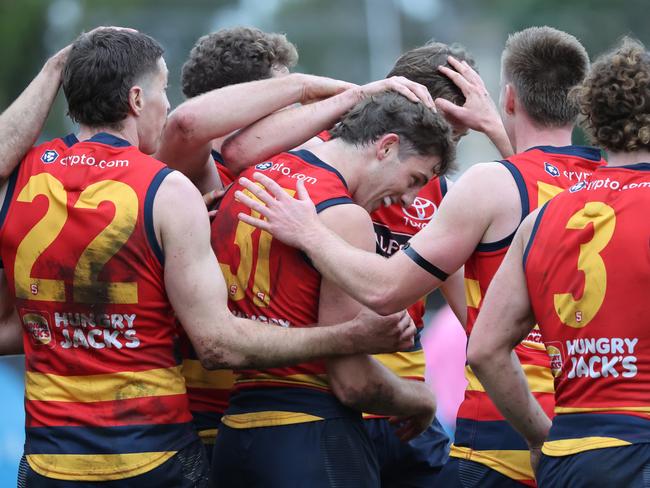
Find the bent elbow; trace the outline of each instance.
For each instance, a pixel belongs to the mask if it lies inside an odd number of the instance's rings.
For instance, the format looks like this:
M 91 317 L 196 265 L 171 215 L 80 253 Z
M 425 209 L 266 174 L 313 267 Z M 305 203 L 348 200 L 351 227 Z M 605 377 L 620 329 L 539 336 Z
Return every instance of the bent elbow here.
M 485 348 L 480 346 L 477 342 L 470 339 L 467 351 L 467 361 L 473 372 L 479 371 L 483 368 L 486 363 L 492 360 L 492 353 Z
M 220 151 L 226 167 L 234 174 L 239 174 L 251 164 L 244 152 L 241 144 L 237 141 L 229 137 L 222 145 Z
M 181 106 L 169 115 L 164 132 L 166 136 L 173 137 L 185 144 L 189 144 L 193 142 L 194 132 L 195 134 L 194 128 L 196 124 L 196 116 L 190 111 L 185 109 Z
M 395 293 L 391 292 L 391 290 L 381 287 L 380 289 L 372 290 L 366 300 L 366 305 L 372 310 L 381 315 L 389 315 L 401 311 L 406 307 L 395 298 Z
M 340 402 L 347 407 L 357 410 L 362 410 L 361 404 L 362 404 L 366 395 L 363 386 L 353 381 L 349 382 L 344 381 L 330 380 L 330 386 L 333 393 Z

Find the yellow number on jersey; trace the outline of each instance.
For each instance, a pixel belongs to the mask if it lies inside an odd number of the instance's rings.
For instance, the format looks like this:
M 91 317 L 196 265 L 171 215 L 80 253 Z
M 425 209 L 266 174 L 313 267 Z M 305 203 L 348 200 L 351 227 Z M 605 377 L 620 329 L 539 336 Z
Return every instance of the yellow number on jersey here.
M 234 244 L 240 249 L 240 261 L 236 273 L 232 272 L 230 264 L 219 263 L 229 290 L 229 298 L 234 301 L 244 300 L 252 271 L 253 253 L 253 233 L 258 229 L 240 220 L 237 225 Z M 270 300 L 270 251 L 272 240 L 272 235 L 265 231 L 261 231 L 258 242 L 257 258 L 252 291 L 254 297 L 253 304 L 260 307 L 268 307 Z M 245 189 L 244 193 L 251 198 L 258 200 L 251 192 Z M 292 197 L 296 190 L 284 189 Z M 251 211 L 253 217 L 259 218 L 260 214 L 255 211 Z
M 602 305 L 605 296 L 607 284 L 607 271 L 603 260 L 600 254 L 612 238 L 616 223 L 616 216 L 613 208 L 602 202 L 587 202 L 584 207 L 573 215 L 569 220 L 566 226 L 567 229 L 584 229 L 589 223 L 593 224 L 593 238 L 588 242 L 580 245 L 580 250 L 578 258 L 578 269 L 584 273 L 584 290 L 580 299 L 576 300 L 571 293 L 554 294 L 554 305 L 557 315 L 564 324 L 574 328 L 583 328 L 594 318 Z
M 564 188 L 538 181 L 538 207 L 541 207 L 555 196 L 564 191 Z
M 98 281 L 98 274 L 104 266 L 121 248 L 131 235 L 135 227 L 138 213 L 138 199 L 134 190 L 124 183 L 112 180 L 104 180 L 91 185 L 82 192 L 74 208 L 85 209 L 95 209 L 104 201 L 112 202 L 115 207 L 115 214 L 112 220 L 93 240 L 86 248 L 80 257 L 75 268 L 73 279 L 73 298 L 75 302 L 86 303 L 137 303 L 137 283 L 107 283 Z M 67 202 L 68 195 L 62 183 L 50 174 L 43 173 L 31 177 L 18 196 L 17 201 L 31 203 L 40 194 L 48 199 L 48 211 L 25 236 L 18 246 L 15 261 L 15 289 L 17 297 L 25 299 L 60 302 L 66 301 L 64 280 L 35 278 L 31 276 L 33 267 L 39 256 L 53 243 L 60 233 L 68 217 Z

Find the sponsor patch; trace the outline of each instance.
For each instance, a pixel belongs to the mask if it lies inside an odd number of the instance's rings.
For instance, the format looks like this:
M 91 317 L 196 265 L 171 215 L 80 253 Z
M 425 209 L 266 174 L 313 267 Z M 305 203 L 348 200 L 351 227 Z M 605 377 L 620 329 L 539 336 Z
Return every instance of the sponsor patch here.
M 266 162 L 260 163 L 255 166 L 255 168 L 261 171 L 264 171 L 270 169 L 273 165 L 273 163 L 268 161 Z
M 49 322 L 49 314 L 46 312 L 37 312 L 25 310 L 21 310 L 22 320 L 25 331 L 28 333 L 31 342 L 33 346 L 46 346 L 53 349 L 56 344 L 52 337 Z
M 552 164 L 548 162 L 544 162 L 544 168 L 546 172 L 550 175 L 554 177 L 558 177 L 560 174 L 560 172 L 557 167 Z
M 56 150 L 46 150 L 42 155 L 40 159 L 45 164 L 49 164 L 54 163 L 59 156 Z

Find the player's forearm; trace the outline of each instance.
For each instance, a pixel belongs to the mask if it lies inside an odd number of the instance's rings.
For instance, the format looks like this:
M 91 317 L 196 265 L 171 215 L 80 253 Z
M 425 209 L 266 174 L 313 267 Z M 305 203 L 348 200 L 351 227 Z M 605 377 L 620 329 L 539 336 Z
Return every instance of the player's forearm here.
M 503 125 L 500 118 L 485 126 L 484 131 L 483 131 L 499 152 L 503 158 L 508 158 L 514 154 L 514 150 Z
M 392 262 L 377 254 L 365 251 L 352 246 L 324 226 L 314 226 L 314 231 L 305 236 L 303 250 L 307 253 L 313 264 L 325 278 L 335 283 L 354 299 L 378 313 L 384 314 L 393 313 L 403 309 L 415 302 L 419 297 L 403 299 L 398 294 L 397 289 L 393 294 L 392 286 L 398 273 L 392 269 Z M 391 299 L 387 300 L 388 295 Z
M 41 71 L 15 101 L 0 115 L 0 152 L 3 156 L 0 160 L 0 178 L 4 179 L 8 177 L 34 143 L 41 131 L 59 89 L 61 82 L 63 69 L 67 56 L 67 49 L 58 53 L 47 61 Z
M 10 314 L 0 319 L 0 355 L 4 355 L 23 354 L 23 338 L 22 325 L 15 309 Z
M 345 92 L 314 104 L 303 105 L 276 112 L 241 130 L 225 142 L 222 147 L 222 153 L 227 166 L 231 171 L 238 173 L 253 164 L 280 153 L 297 147 L 322 131 L 331 128 L 360 98 L 355 90 L 346 90 Z
M 461 325 L 466 327 L 467 311 L 464 282 L 464 267 L 461 267 L 440 286 L 440 289 L 445 299 L 457 318 Z
M 434 408 L 433 396 L 421 382 L 401 379 L 378 362 L 369 356 L 355 356 L 338 359 L 328 361 L 328 374 L 330 378 L 330 384 L 337 398 L 348 407 L 358 410 L 378 415 L 393 416 L 408 416 L 420 414 L 425 410 Z
M 551 422 L 531 392 L 520 363 L 514 351 L 509 351 L 504 348 L 490 351 L 479 355 L 468 355 L 468 360 L 473 371 L 498 409 L 515 429 L 524 437 L 531 446 L 540 446 L 544 441 L 550 428 Z

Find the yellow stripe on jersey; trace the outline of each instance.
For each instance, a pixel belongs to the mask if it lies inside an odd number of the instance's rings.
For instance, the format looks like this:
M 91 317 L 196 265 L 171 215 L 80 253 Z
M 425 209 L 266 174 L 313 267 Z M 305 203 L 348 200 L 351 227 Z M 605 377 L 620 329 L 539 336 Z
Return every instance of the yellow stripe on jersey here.
M 450 452 L 451 457 L 469 460 L 482 464 L 512 479 L 521 481 L 534 479 L 533 471 L 530 465 L 530 451 L 526 450 L 490 450 L 476 451 L 466 447 L 459 447 L 452 444 Z
M 563 192 L 564 188 L 538 181 L 538 203 L 537 208 L 541 207 L 550 200 L 557 195 Z
M 215 443 L 217 434 L 218 434 L 218 429 L 208 429 L 199 431 L 198 432 L 199 437 L 203 444 L 209 445 L 213 445 Z
M 310 386 L 322 389 L 329 389 L 329 385 L 326 374 L 316 375 L 300 374 L 281 376 L 277 376 L 259 373 L 251 377 L 237 377 L 236 382 L 237 384 L 258 383 L 271 382 L 289 385 Z
M 650 415 L 650 406 L 629 407 L 615 406 L 614 405 L 607 407 L 567 407 L 555 406 L 555 413 L 559 414 L 576 413 L 602 412 L 604 411 L 609 412 L 626 411 L 635 412 L 639 412 L 644 413 Z
M 584 437 L 582 438 L 557 440 L 553 441 L 548 441 L 543 444 L 542 451 L 545 455 L 558 457 L 575 454 L 586 451 L 603 448 L 616 447 L 631 445 L 631 443 L 620 439 L 605 437 Z
M 474 279 L 464 278 L 465 289 L 466 301 L 468 307 L 479 308 L 481 302 L 482 296 L 480 288 L 479 281 Z
M 159 466 L 176 454 L 177 451 L 167 451 L 165 452 L 147 452 L 120 454 L 96 454 L 92 455 L 72 454 L 34 454 L 26 455 L 26 459 L 33 470 L 43 476 L 56 479 L 76 481 L 106 481 L 133 477 L 147 472 Z
M 235 376 L 232 370 L 206 370 L 201 364 L 199 360 L 184 359 L 182 366 L 182 373 L 185 378 L 187 388 L 198 388 L 228 390 L 231 389 L 235 380 Z
M 542 366 L 527 364 L 522 364 L 523 371 L 527 379 L 530 390 L 534 393 L 554 393 L 554 385 L 551 370 Z M 466 390 L 471 391 L 485 392 L 484 388 L 468 364 L 465 368 L 465 373 L 468 383 Z
M 231 428 L 238 429 L 243 429 L 261 427 L 281 426 L 325 420 L 323 418 L 303 413 L 280 411 L 264 411 L 262 412 L 253 412 L 242 414 L 226 415 L 222 417 L 222 423 Z
M 112 401 L 148 397 L 182 394 L 186 393 L 185 382 L 180 372 L 181 366 L 165 368 L 133 372 L 132 371 L 95 375 L 73 376 L 64 376 L 31 372 L 25 372 L 25 400 L 42 401 L 81 402 Z
M 397 375 L 403 377 L 419 377 L 424 378 L 425 372 L 425 356 L 424 352 L 422 349 L 410 352 L 400 352 L 388 354 L 383 354 L 373 355 L 373 357 Z

